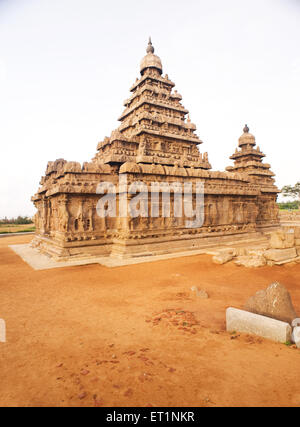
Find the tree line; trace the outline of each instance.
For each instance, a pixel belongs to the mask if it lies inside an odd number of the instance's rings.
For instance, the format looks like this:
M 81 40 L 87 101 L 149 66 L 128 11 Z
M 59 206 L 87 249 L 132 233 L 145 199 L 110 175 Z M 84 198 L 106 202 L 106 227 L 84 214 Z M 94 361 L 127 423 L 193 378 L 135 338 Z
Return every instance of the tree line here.
M 278 204 L 280 209 L 291 210 L 295 210 L 299 209 L 300 205 L 300 182 L 297 182 L 294 186 L 288 185 L 284 186 L 281 191 L 281 194 L 285 197 L 289 197 L 293 199 L 295 200 L 293 201 L 286 202 L 280 203 Z
M 12 218 L 8 219 L 7 217 L 0 219 L 0 224 L 10 224 L 21 225 L 30 224 L 33 222 L 32 218 L 31 218 L 27 216 L 19 216 L 16 218 Z

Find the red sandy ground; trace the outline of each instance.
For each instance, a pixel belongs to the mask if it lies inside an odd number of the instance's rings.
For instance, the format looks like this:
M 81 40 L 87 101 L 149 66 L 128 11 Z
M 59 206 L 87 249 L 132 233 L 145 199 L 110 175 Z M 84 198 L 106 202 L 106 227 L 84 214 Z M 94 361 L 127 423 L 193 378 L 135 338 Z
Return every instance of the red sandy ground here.
M 246 335 L 232 336 L 225 332 L 225 311 L 228 306 L 242 307 L 247 298 L 277 279 L 290 290 L 296 308 L 300 313 L 300 265 L 248 269 L 231 264 L 215 266 L 209 256 L 195 256 L 110 269 L 99 265 L 94 265 L 39 271 L 35 271 L 6 246 L 30 241 L 33 236 L 0 238 L 0 318 L 5 319 L 7 327 L 7 343 L 0 343 L 0 405 L 5 406 L 254 406 L 300 406 L 300 350 Z M 210 296 L 208 300 L 196 299 L 189 290 L 193 285 L 206 290 Z

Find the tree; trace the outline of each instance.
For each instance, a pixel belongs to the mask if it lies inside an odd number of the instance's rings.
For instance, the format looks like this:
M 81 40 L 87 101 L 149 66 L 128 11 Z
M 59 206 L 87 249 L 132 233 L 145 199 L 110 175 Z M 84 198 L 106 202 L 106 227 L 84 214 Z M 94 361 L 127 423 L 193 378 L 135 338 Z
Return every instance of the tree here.
M 281 191 L 283 196 L 286 197 L 291 197 L 294 199 L 298 199 L 299 202 L 300 200 L 300 182 L 298 182 L 293 186 L 288 185 L 283 187 Z

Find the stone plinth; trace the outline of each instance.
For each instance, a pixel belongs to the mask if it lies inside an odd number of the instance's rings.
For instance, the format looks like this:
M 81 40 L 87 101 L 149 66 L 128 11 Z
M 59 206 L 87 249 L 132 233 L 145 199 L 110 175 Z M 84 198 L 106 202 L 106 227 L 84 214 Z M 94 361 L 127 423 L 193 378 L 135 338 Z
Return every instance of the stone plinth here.
M 226 327 L 228 332 L 238 332 L 252 334 L 274 341 L 284 343 L 291 340 L 292 329 L 290 325 L 287 323 L 256 314 L 233 308 L 228 308 L 226 312 Z

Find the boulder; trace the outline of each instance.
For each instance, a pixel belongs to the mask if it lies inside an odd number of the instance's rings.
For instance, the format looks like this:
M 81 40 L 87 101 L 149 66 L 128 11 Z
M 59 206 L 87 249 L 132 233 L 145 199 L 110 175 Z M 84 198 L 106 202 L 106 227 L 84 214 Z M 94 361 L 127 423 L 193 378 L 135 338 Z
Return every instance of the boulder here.
M 264 254 L 265 258 L 268 260 L 276 262 L 280 262 L 290 260 L 297 257 L 297 252 L 295 247 L 291 248 L 281 249 L 270 249 L 265 251 Z
M 267 289 L 258 292 L 245 303 L 244 309 L 250 312 L 269 317 L 285 322 L 292 323 L 294 319 L 298 317 L 293 306 L 290 294 L 289 293 L 284 286 L 279 283 L 273 283 Z

